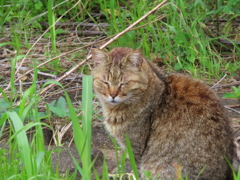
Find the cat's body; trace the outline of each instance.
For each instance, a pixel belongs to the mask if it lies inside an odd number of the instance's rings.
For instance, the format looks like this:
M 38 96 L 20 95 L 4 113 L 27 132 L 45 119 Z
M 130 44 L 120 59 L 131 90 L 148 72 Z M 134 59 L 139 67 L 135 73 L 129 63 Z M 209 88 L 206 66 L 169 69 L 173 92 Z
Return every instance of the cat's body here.
M 232 135 L 229 121 L 225 114 L 219 100 L 213 91 L 200 82 L 179 74 L 174 74 L 164 77 L 159 69 L 152 63 L 144 59 L 140 50 L 135 50 L 128 48 L 115 48 L 109 53 L 96 49 L 92 51 L 95 67 L 92 73 L 94 77 L 94 89 L 103 106 L 104 122 L 108 131 L 120 144 L 124 149 L 126 134 L 128 135 L 131 143 L 142 180 L 144 177 L 142 171 L 150 171 L 152 176 L 157 179 L 161 178 L 167 180 L 176 178 L 174 163 L 180 164 L 183 168 L 183 176 L 188 175 L 189 180 L 195 179 L 204 168 L 204 170 L 198 179 L 211 180 L 221 180 L 230 179 L 231 170 L 225 159 L 225 156 L 231 163 L 233 150 Z

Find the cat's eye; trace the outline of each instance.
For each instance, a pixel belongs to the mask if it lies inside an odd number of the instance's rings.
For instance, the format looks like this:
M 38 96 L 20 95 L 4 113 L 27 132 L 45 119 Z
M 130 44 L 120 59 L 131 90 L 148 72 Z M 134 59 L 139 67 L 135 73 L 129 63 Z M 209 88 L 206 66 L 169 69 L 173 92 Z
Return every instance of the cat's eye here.
M 109 83 L 105 81 L 101 80 L 101 82 L 105 84 L 109 87 Z
M 127 83 L 120 83 L 119 86 L 121 88 Z

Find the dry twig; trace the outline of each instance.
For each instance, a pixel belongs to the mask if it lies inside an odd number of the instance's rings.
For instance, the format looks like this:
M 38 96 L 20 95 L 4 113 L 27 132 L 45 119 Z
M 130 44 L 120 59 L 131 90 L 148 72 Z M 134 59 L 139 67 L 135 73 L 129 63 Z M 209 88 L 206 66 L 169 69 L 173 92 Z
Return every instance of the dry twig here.
M 211 89 L 215 88 L 227 75 L 226 73 L 218 82 L 211 87 Z
M 237 81 L 235 82 L 223 85 L 221 85 L 213 87 L 211 88 L 222 88 L 234 86 L 240 85 L 240 81 Z
M 224 106 L 225 108 L 235 112 L 239 114 L 240 114 L 240 111 L 238 111 L 234 109 L 227 106 Z

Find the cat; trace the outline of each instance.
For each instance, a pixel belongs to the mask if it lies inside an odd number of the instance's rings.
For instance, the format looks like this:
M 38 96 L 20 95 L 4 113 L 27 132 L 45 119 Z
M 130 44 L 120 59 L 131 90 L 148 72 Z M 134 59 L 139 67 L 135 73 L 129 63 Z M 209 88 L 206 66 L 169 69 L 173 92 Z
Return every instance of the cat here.
M 233 157 L 233 149 L 232 130 L 228 119 L 225 114 L 224 109 L 215 93 L 206 85 L 199 81 L 184 75 L 174 73 L 167 76 L 155 65 L 144 57 L 140 49 L 134 49 L 123 47 L 117 47 L 108 52 L 98 49 L 92 49 L 92 58 L 94 66 L 92 71 L 93 79 L 93 88 L 103 107 L 104 124 L 109 132 L 118 142 L 121 147 L 125 149 L 125 144 L 126 134 L 129 137 L 141 179 L 146 178 L 143 171 L 150 171 L 152 179 L 161 179 L 165 180 L 176 179 L 177 171 L 176 164 L 182 168 L 182 176 L 192 180 L 198 177 L 198 180 L 222 180 L 231 179 L 231 170 L 226 159 L 231 162 Z

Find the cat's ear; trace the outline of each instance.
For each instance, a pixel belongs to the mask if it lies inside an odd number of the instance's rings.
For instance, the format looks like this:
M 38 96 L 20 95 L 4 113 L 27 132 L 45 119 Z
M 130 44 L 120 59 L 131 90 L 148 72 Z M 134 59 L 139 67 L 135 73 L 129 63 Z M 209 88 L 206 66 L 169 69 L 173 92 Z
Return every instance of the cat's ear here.
M 94 48 L 91 50 L 92 55 L 92 59 L 94 63 L 94 67 L 96 67 L 100 64 L 107 60 L 108 56 L 107 53 L 102 50 Z
M 129 54 L 127 58 L 131 63 L 132 66 L 135 67 L 140 67 L 142 65 L 143 59 L 142 51 L 139 49 L 135 49 L 137 50 L 134 50 Z

